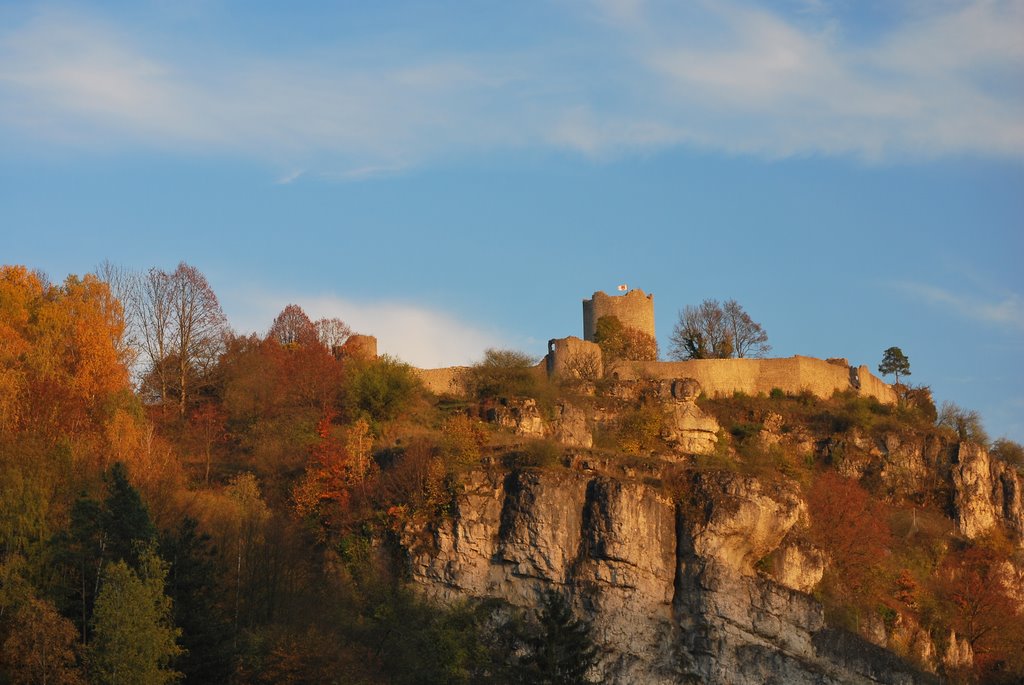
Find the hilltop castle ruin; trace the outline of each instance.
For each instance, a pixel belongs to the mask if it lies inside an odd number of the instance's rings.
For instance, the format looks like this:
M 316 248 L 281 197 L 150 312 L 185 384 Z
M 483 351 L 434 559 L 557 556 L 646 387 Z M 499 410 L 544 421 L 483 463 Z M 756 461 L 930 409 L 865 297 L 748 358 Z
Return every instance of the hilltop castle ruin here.
M 852 366 L 844 359 L 825 360 L 803 356 L 761 359 L 752 358 L 708 359 L 677 361 L 619 361 L 605 369 L 600 348 L 594 341 L 597 323 L 602 316 L 616 316 L 625 326 L 655 337 L 653 295 L 636 289 L 617 296 L 598 291 L 589 299 L 583 300 L 583 339 L 573 336 L 549 340 L 547 355 L 537 368 L 552 378 L 573 378 L 594 379 L 608 377 L 622 381 L 692 379 L 698 382 L 704 394 L 710 397 L 729 397 L 738 391 L 750 395 L 769 394 L 775 389 L 791 395 L 807 392 L 821 398 L 830 398 L 834 392 L 852 390 L 862 395 L 873 397 L 886 404 L 896 404 L 897 397 L 891 386 L 872 374 L 866 365 Z M 441 369 L 420 370 L 420 375 L 427 388 L 436 393 L 459 392 L 459 377 L 464 366 Z

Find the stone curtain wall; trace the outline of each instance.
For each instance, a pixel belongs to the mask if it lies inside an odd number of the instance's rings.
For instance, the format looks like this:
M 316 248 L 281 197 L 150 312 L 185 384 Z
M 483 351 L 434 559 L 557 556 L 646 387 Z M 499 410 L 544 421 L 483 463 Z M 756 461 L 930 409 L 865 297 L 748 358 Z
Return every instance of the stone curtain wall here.
M 704 393 L 711 397 L 727 397 L 738 391 L 751 395 L 768 394 L 777 387 L 787 394 L 798 394 L 806 390 L 821 398 L 830 398 L 834 392 L 856 389 L 851 382 L 850 367 L 810 357 L 795 356 L 788 358 L 764 359 L 720 359 L 676 361 L 623 362 L 608 370 L 607 375 L 623 380 L 693 378 L 699 382 Z M 467 366 L 435 369 L 415 369 L 426 388 L 436 394 L 460 394 L 462 390 L 460 378 Z M 856 369 L 861 395 L 874 397 L 884 404 L 895 404 L 898 398 L 892 388 L 871 373 L 867 366 L 862 365 Z M 559 358 L 559 353 L 582 352 L 591 348 L 574 338 L 551 340 L 553 355 L 534 368 L 540 374 L 558 370 L 566 361 Z
M 429 369 L 412 368 L 428 391 L 438 395 L 443 394 L 461 395 L 465 393 L 463 382 L 464 374 L 471 367 L 463 366 Z M 538 365 L 531 367 L 531 371 L 539 378 L 544 378 L 547 374 L 546 360 L 542 360 Z
M 594 341 L 597 322 L 601 317 L 610 315 L 617 317 L 624 326 L 636 329 L 655 338 L 653 294 L 647 295 L 640 289 L 634 289 L 621 296 L 610 296 L 601 291 L 595 292 L 590 300 L 583 300 L 584 340 Z
M 437 395 L 446 394 L 462 394 L 464 390 L 462 384 L 462 375 L 469 368 L 464 366 L 432 369 L 414 369 L 427 390 Z
M 898 398 L 891 386 L 872 374 L 869 368 L 865 365 L 861 365 L 857 370 L 860 384 L 860 390 L 861 394 L 874 397 L 885 403 L 892 404 L 897 402 Z
M 611 370 L 620 380 L 694 378 L 700 383 L 704 393 L 711 397 L 731 396 L 736 390 L 751 395 L 768 394 L 776 387 L 789 394 L 797 394 L 806 390 L 821 398 L 830 398 L 835 391 L 844 391 L 853 388 L 849 367 L 842 366 L 811 357 L 795 356 L 790 358 L 768 359 L 713 359 L 670 362 L 623 362 Z M 857 369 L 861 395 L 876 397 L 881 403 L 892 404 L 898 400 L 892 388 L 873 375 L 865 365 Z

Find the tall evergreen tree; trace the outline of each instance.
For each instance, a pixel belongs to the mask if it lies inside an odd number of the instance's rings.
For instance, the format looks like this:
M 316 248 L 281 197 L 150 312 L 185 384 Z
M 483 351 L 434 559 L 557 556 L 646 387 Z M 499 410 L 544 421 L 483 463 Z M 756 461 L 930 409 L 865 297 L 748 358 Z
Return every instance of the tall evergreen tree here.
M 879 372 L 883 375 L 895 374 L 895 384 L 899 386 L 899 379 L 901 374 L 905 376 L 911 375 L 910 369 L 909 358 L 902 351 L 899 347 L 890 347 L 884 351 L 882 360 L 878 368 Z
M 227 682 L 231 673 L 233 628 L 225 611 L 217 602 L 218 592 L 213 549 L 208 535 L 199 533 L 196 520 L 186 516 L 177 531 L 167 531 L 161 538 L 161 556 L 169 562 L 166 590 L 173 603 L 174 624 L 182 630 L 181 645 L 187 651 L 175 664 L 183 673 L 185 683 L 194 684 L 206 683 L 215 684 Z
M 69 528 L 59 533 L 54 542 L 55 552 L 61 590 L 64 599 L 61 604 L 62 613 L 72 619 L 80 631 L 82 642 L 89 642 L 89 626 L 103 562 L 104 540 L 101 522 L 101 504 L 83 493 L 74 503 L 71 510 Z
M 128 481 L 127 471 L 123 464 L 115 463 L 105 475 L 107 495 L 102 504 L 84 493 L 72 505 L 69 528 L 54 539 L 55 555 L 63 595 L 62 612 L 73 620 L 81 631 L 82 641 L 88 643 L 94 605 L 101 580 L 101 572 L 106 562 L 122 560 L 137 571 L 140 562 L 139 552 L 155 542 L 155 528 L 137 490 Z
M 573 616 L 571 608 L 562 594 L 549 590 L 543 597 L 538 615 L 539 629 L 528 641 L 529 653 L 521 663 L 521 674 L 523 682 L 534 684 L 553 685 L 578 685 L 589 682 L 587 674 L 596 662 L 598 651 L 593 641 L 589 624 Z
M 106 557 L 111 560 L 123 560 L 134 568 L 138 568 L 140 550 L 148 546 L 155 541 L 156 531 L 147 509 L 138 492 L 129 482 L 127 469 L 123 463 L 118 462 L 111 467 L 105 476 L 108 494 L 104 502 L 102 517 L 102 523 L 106 541 Z

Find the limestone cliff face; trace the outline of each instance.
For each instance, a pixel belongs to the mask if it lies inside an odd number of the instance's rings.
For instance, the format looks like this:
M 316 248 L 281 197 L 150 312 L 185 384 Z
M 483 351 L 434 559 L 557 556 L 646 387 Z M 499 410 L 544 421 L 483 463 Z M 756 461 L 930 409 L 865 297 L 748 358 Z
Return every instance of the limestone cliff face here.
M 951 472 L 954 489 L 954 507 L 959 528 L 967 538 L 976 538 L 994 527 L 997 522 L 1003 521 L 1012 529 L 1024 536 L 1024 506 L 1021 477 L 1014 468 L 1006 464 L 992 460 L 984 448 L 968 443 L 962 443 L 958 446 Z
M 790 543 L 788 535 L 807 514 L 796 485 L 782 481 L 770 485 L 751 477 L 728 473 L 696 472 L 687 477 L 679 504 L 654 485 L 578 471 L 474 472 L 450 519 L 434 525 L 432 544 L 408 545 L 413 580 L 427 594 L 445 601 L 474 597 L 497 597 L 516 605 L 533 607 L 541 591 L 557 586 L 570 594 L 578 612 L 592 621 L 603 654 L 598 677 L 608 683 L 727 683 L 738 685 L 772 683 L 924 683 L 934 679 L 913 670 L 887 652 L 851 634 L 827 629 L 821 606 L 804 591 L 817 582 L 824 564 L 820 552 Z M 766 554 L 779 550 L 774 556 L 794 559 L 790 571 L 772 575 L 757 567 Z

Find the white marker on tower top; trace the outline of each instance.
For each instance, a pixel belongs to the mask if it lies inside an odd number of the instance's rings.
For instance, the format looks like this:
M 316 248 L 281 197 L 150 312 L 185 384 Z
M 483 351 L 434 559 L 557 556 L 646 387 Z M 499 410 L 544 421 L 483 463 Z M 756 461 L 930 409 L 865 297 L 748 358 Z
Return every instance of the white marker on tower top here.
M 628 286 L 626 284 L 622 284 L 617 286 L 617 290 L 620 291 L 626 291 L 628 290 Z

